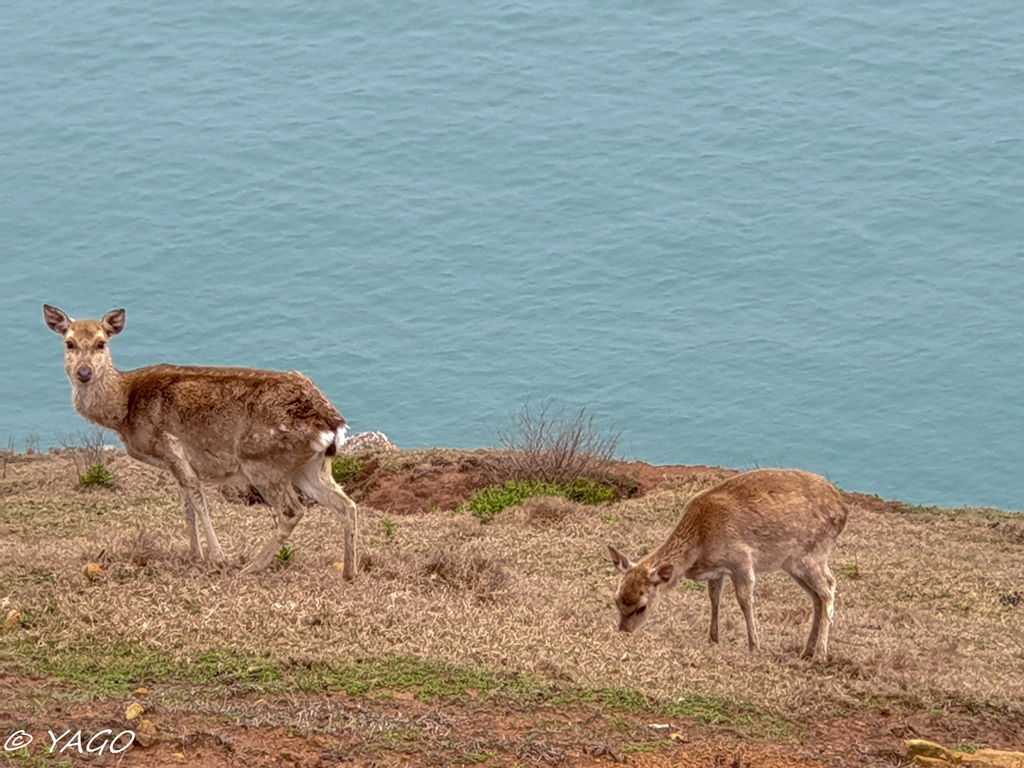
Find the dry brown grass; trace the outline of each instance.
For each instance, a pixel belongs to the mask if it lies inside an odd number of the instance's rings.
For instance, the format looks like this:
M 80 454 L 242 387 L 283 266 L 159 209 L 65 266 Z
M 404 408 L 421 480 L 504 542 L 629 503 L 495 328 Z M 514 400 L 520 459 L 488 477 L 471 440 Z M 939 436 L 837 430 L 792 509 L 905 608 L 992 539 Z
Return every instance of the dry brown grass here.
M 590 511 L 586 505 L 562 497 L 552 496 L 538 496 L 526 499 L 522 505 L 505 510 L 502 514 L 506 517 L 523 524 L 541 528 L 548 528 L 556 526 L 567 526 L 587 516 Z
M 618 576 L 606 558 L 606 543 L 639 557 L 665 538 L 685 502 L 705 483 L 697 481 L 598 508 L 547 499 L 534 500 L 486 525 L 448 510 L 401 518 L 385 536 L 384 513 L 365 506 L 362 511 L 359 579 L 346 584 L 334 564 L 340 552 L 341 527 L 322 509 L 311 508 L 292 538 L 292 561 L 255 576 L 242 577 L 237 569 L 238 556 L 265 536 L 272 521 L 267 509 L 234 504 L 210 493 L 211 517 L 231 560 L 222 571 L 189 561 L 177 491 L 161 474 L 117 456 L 110 465 L 118 476 L 118 490 L 81 492 L 59 457 L 18 457 L 0 487 L 0 600 L 29 617 L 16 631 L 0 634 L 0 660 L 30 673 L 45 665 L 35 648 L 58 656 L 126 646 L 183 664 L 221 652 L 272 666 L 278 686 L 299 685 L 290 670 L 350 664 L 355 660 L 409 657 L 507 676 L 530 676 L 541 685 L 556 681 L 565 695 L 626 691 L 653 706 L 684 708 L 695 698 L 748 712 L 754 729 L 777 728 L 794 738 L 823 718 L 889 712 L 1000 718 L 1024 736 L 1024 606 L 1000 598 L 1023 590 L 1024 519 L 993 511 L 854 511 L 831 560 L 840 585 L 830 662 L 817 665 L 797 660 L 811 612 L 810 602 L 787 576 L 770 574 L 759 583 L 757 610 L 765 651 L 751 656 L 745 648 L 742 617 L 730 593 L 723 602 L 722 645 L 707 644 L 708 604 L 704 588 L 683 583 L 663 600 L 657 615 L 635 636 L 616 632 L 613 595 Z M 81 571 L 87 559 L 103 564 L 105 577 L 89 581 Z M 181 694 L 173 706 L 188 708 L 192 699 Z M 174 670 L 163 683 L 175 690 Z

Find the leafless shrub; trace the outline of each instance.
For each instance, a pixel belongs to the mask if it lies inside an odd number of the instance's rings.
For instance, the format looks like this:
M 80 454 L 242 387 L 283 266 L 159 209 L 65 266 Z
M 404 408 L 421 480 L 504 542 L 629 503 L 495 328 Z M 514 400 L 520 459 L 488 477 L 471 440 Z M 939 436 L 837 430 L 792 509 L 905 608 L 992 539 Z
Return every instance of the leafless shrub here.
M 475 554 L 470 554 L 452 549 L 444 549 L 429 557 L 423 566 L 422 573 L 433 581 L 438 582 L 455 591 L 466 591 L 482 602 L 496 602 L 505 597 L 509 590 L 511 579 L 510 572 L 502 563 L 487 557 Z
M 508 452 L 492 464 L 491 470 L 497 483 L 512 480 L 533 480 L 554 483 L 567 483 L 580 477 L 601 480 L 607 475 L 618 446 L 619 434 L 601 432 L 595 424 L 594 417 L 581 408 L 575 414 L 554 408 L 550 402 L 533 409 L 528 402 L 515 417 L 512 427 L 498 431 L 499 444 Z
M 110 453 L 107 447 L 108 443 L 108 432 L 101 427 L 95 426 L 88 430 L 84 430 L 75 435 L 62 438 L 60 442 L 65 453 L 71 457 L 75 465 L 76 477 L 81 477 L 91 468 L 95 466 L 106 466 Z

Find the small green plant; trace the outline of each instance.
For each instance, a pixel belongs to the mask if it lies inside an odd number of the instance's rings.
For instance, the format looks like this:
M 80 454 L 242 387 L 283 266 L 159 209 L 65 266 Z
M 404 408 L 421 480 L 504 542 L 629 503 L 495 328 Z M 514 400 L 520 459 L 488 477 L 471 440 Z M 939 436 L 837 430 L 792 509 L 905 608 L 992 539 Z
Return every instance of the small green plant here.
M 849 563 L 844 565 L 840 568 L 844 574 L 852 580 L 859 580 L 863 578 L 863 573 L 858 564 L 856 563 Z
M 980 748 L 980 744 L 970 741 L 960 741 L 956 746 L 956 750 L 969 754 L 976 754 Z
M 85 473 L 80 476 L 79 482 L 82 487 L 97 487 L 112 488 L 115 483 L 114 473 L 109 469 L 101 464 L 93 464 Z
M 384 518 L 382 521 L 382 525 L 384 532 L 385 538 L 393 538 L 396 532 L 397 526 L 396 522 L 390 518 Z
M 283 545 L 276 555 L 276 557 L 281 563 L 286 564 L 290 562 L 294 555 L 294 550 L 286 545 Z
M 353 480 L 363 471 L 364 467 L 363 461 L 355 457 L 342 455 L 335 458 L 332 462 L 331 467 L 332 475 L 335 481 L 343 486 Z

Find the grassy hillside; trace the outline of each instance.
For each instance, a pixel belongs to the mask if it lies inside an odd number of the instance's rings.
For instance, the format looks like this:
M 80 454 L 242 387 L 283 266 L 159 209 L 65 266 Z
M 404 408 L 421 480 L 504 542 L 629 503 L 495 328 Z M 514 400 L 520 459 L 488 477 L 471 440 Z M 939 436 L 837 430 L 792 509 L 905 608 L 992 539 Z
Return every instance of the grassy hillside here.
M 345 583 L 338 568 L 341 528 L 323 508 L 311 507 L 274 569 L 251 577 L 239 575 L 238 558 L 271 533 L 269 508 L 239 502 L 244 495 L 207 490 L 213 520 L 230 562 L 220 570 L 189 561 L 177 490 L 169 477 L 118 454 L 108 460 L 114 487 L 81 487 L 81 469 L 69 455 L 6 456 L 0 485 L 0 598 L 4 615 L 17 610 L 0 635 L 0 684 L 9 701 L 0 705 L 0 740 L 16 728 L 111 727 L 129 701 L 140 698 L 161 735 L 149 750 L 132 749 L 128 765 L 201 754 L 206 764 L 261 764 L 260 749 L 286 743 L 297 765 L 335 764 L 323 756 L 333 750 L 381 764 L 609 764 L 617 758 L 639 765 L 708 764 L 709 754 L 751 765 L 791 765 L 897 764 L 901 738 L 918 736 L 957 744 L 1022 748 L 1024 735 L 1024 516 L 983 509 L 917 508 L 854 494 L 855 509 L 832 557 L 839 595 L 828 663 L 798 661 L 812 604 L 787 575 L 766 575 L 756 590 L 763 653 L 747 654 L 741 613 L 727 587 L 720 647 L 707 644 L 708 606 L 704 586 L 682 581 L 639 634 L 618 634 L 613 596 L 618 577 L 606 557 L 606 543 L 639 557 L 668 535 L 688 497 L 726 476 L 725 470 L 619 465 L 620 477 L 643 476 L 632 497 L 594 506 L 542 497 L 501 512 L 489 524 L 452 501 L 482 487 L 480 454 L 432 450 L 369 457 L 350 485 L 361 506 L 360 576 Z M 37 745 L 28 751 L 3 753 L 12 765 L 58 764 Z

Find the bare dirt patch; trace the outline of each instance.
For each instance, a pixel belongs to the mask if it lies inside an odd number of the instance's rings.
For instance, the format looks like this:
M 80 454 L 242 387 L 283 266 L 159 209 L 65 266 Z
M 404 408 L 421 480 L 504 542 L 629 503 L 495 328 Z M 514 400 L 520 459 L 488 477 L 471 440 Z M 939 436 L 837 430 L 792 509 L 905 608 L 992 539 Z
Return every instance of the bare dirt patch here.
M 403 515 L 455 509 L 468 500 L 473 494 L 495 482 L 486 452 L 466 453 L 452 452 L 426 455 L 415 463 L 395 469 L 382 465 L 378 457 L 366 457 L 366 467 L 347 489 L 358 502 L 388 514 Z M 638 461 L 616 461 L 609 464 L 609 475 L 620 480 L 627 489 L 625 495 L 639 498 L 669 482 L 680 487 L 690 484 L 697 488 L 709 486 L 736 472 L 732 470 L 702 466 L 657 466 Z
M 356 479 L 354 497 L 358 503 L 373 507 L 387 514 L 402 515 L 418 514 L 455 509 L 470 498 L 475 492 L 492 484 L 487 469 L 479 459 L 464 457 L 449 461 L 443 460 L 424 461 L 392 471 L 386 471 L 368 461 L 371 470 Z

